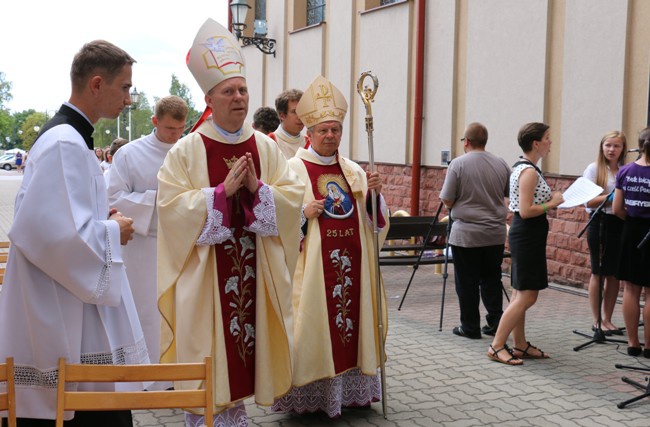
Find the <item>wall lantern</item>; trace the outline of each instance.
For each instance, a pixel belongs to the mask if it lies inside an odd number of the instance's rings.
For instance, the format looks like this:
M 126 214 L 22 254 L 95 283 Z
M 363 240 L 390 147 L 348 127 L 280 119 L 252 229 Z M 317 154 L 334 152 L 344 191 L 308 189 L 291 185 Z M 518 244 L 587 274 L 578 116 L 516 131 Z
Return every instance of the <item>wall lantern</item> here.
M 275 48 L 276 40 L 272 39 L 266 38 L 267 32 L 267 25 L 266 20 L 258 19 L 254 20 L 254 37 L 249 37 L 243 36 L 243 32 L 247 27 L 245 23 L 248 11 L 251 7 L 247 4 L 246 0 L 232 0 L 230 4 L 232 19 L 232 29 L 237 39 L 242 42 L 242 46 L 255 45 L 261 51 L 266 54 L 272 54 L 275 58 Z

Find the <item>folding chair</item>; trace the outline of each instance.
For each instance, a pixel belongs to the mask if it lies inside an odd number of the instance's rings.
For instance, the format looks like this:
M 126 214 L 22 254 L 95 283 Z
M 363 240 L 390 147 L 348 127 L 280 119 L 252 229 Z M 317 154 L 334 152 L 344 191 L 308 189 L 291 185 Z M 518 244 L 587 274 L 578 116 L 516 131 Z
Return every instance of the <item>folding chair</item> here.
M 0 364 L 0 382 L 6 382 L 6 392 L 0 393 L 0 411 L 7 411 L 8 427 L 16 427 L 17 423 L 16 416 L 15 391 L 14 372 L 13 357 L 6 358 L 6 363 Z
M 412 272 L 399 305 L 398 310 L 401 310 L 403 304 L 419 266 L 423 264 L 438 264 L 440 260 L 423 258 L 424 255 L 427 250 L 439 249 L 440 245 L 432 244 L 431 242 L 434 237 L 443 237 L 442 232 L 447 228 L 437 221 L 438 216 L 437 215 L 427 223 L 423 223 L 419 224 L 419 234 L 422 239 L 420 248 L 418 248 L 418 255 L 412 263 Z M 417 235 L 418 231 L 414 229 L 413 234 Z M 418 225 L 414 224 L 414 228 L 418 226 Z
M 202 363 L 153 364 L 149 365 L 109 365 L 67 364 L 63 358 L 59 358 L 59 379 L 57 389 L 57 404 L 56 427 L 63 427 L 64 411 L 77 410 L 93 411 L 98 410 L 160 409 L 183 408 L 205 408 L 205 418 L 210 424 L 213 417 L 212 374 L 212 357 L 206 357 Z M 91 391 L 65 391 L 65 384 L 72 382 L 140 382 L 163 381 L 186 381 L 188 380 L 203 380 L 203 388 L 198 390 L 134 391 L 107 391 L 103 392 Z

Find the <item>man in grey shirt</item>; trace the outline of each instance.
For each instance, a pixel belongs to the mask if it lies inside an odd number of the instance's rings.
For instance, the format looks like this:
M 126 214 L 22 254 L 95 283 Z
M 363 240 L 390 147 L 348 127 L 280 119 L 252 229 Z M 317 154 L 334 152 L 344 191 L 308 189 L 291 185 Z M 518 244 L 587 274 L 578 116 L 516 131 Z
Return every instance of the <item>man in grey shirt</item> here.
M 453 160 L 449 166 L 440 196 L 441 200 L 450 211 L 453 222 L 449 242 L 452 249 L 456 287 L 460 308 L 461 325 L 453 329 L 454 334 L 468 338 L 479 339 L 482 333 L 493 336 L 497 329 L 502 313 L 501 272 L 506 234 L 506 223 L 507 209 L 504 199 L 508 197 L 510 168 L 504 160 L 486 151 L 488 135 L 486 127 L 479 123 L 472 123 L 467 126 L 463 139 L 465 154 Z M 481 298 L 487 311 L 487 325 L 481 329 L 480 324 L 479 302 Z

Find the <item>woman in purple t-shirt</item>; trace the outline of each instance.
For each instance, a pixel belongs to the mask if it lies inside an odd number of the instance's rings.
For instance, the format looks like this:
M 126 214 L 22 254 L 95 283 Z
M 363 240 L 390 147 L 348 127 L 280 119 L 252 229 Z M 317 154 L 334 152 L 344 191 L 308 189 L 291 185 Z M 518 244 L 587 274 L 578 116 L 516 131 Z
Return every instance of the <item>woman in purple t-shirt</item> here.
M 621 239 L 621 247 L 617 278 L 623 282 L 625 286 L 622 309 L 628 336 L 628 343 L 627 354 L 633 356 L 638 356 L 643 353 L 644 358 L 650 358 L 650 304 L 646 303 L 643 311 L 645 348 L 642 352 L 638 334 L 640 310 L 639 302 L 642 289 L 645 293 L 646 301 L 650 301 L 650 291 L 650 270 L 647 266 L 650 262 L 650 244 L 645 244 L 638 248 L 650 230 L 650 128 L 645 128 L 639 135 L 639 147 L 641 155 L 637 160 L 620 168 L 617 174 L 613 206 L 613 211 L 615 215 L 625 220 Z

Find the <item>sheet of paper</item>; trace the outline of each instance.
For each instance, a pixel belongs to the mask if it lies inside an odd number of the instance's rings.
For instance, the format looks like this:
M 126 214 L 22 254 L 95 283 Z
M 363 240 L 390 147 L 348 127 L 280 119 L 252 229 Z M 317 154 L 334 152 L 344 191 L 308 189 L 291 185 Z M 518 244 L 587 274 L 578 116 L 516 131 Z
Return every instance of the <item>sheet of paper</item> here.
M 597 185 L 591 181 L 583 177 L 579 177 L 563 194 L 564 202 L 557 207 L 560 208 L 571 208 L 583 204 L 599 195 L 603 193 L 603 188 Z

